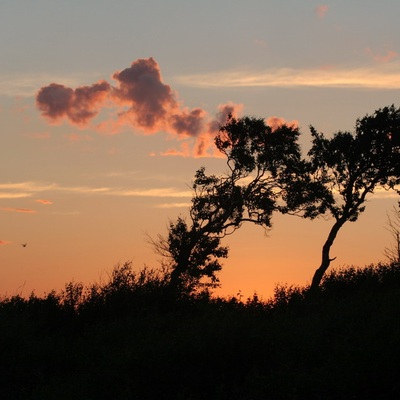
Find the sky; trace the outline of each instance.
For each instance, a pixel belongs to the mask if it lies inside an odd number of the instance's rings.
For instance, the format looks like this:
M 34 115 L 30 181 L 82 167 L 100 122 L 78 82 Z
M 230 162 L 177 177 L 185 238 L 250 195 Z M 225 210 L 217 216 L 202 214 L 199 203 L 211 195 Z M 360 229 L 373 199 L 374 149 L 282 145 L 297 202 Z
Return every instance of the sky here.
M 356 119 L 388 105 L 400 106 L 400 26 L 398 22 L 400 3 L 394 0 L 370 1 L 226 0 L 201 1 L 55 0 L 2 0 L 0 6 L 0 295 L 29 295 L 33 289 L 38 295 L 61 289 L 70 281 L 88 284 L 105 281 L 115 264 L 131 261 L 137 271 L 145 266 L 157 268 L 160 260 L 145 238 L 166 234 L 169 221 L 188 214 L 191 196 L 191 183 L 197 169 L 204 166 L 209 173 L 223 174 L 226 170 L 225 160 L 214 147 L 212 139 L 228 112 L 297 123 L 300 127 L 302 148 L 305 154 L 310 145 L 309 125 L 329 135 L 339 130 L 353 130 Z M 333 221 L 325 218 L 310 222 L 291 216 L 275 215 L 273 219 L 273 229 L 267 233 L 260 227 L 246 225 L 223 242 L 231 249 L 220 276 L 221 286 L 216 294 L 250 296 L 255 292 L 268 298 L 277 284 L 302 285 L 309 283 L 320 261 L 321 247 Z M 368 199 L 367 209 L 357 222 L 345 224 L 332 249 L 333 267 L 370 264 L 384 260 L 384 248 L 390 244 L 390 234 L 385 228 L 386 215 L 398 203 L 397 195 L 379 192 Z

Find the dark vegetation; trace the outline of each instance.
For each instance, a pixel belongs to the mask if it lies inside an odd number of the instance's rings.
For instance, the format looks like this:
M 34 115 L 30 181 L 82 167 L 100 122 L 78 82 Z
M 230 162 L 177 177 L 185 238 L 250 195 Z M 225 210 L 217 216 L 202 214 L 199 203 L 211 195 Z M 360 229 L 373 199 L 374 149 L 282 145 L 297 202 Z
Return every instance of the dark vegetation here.
M 17 295 L 1 299 L 0 305 L 0 386 L 2 399 L 216 399 L 397 399 L 400 392 L 398 369 L 400 357 L 400 269 L 398 264 L 380 265 L 332 271 L 326 275 L 317 293 L 310 293 L 307 287 L 277 287 L 273 298 L 264 302 L 255 295 L 243 302 L 235 298 L 212 298 L 206 290 L 176 298 L 168 289 L 169 275 L 164 271 L 144 270 L 136 274 L 129 262 L 114 269 L 108 282 L 89 286 L 70 282 L 61 293 L 52 292 L 40 298 L 33 293 L 28 299 Z

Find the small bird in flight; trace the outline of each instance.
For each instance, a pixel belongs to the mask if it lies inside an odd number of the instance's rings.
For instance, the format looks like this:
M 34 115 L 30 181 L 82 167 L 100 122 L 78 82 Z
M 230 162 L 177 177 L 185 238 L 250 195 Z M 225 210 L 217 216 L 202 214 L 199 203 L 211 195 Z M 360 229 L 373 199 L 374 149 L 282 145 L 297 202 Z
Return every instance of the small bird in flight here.
M 22 243 L 22 245 L 21 243 L 22 247 L 26 247 L 27 245 L 27 243 Z

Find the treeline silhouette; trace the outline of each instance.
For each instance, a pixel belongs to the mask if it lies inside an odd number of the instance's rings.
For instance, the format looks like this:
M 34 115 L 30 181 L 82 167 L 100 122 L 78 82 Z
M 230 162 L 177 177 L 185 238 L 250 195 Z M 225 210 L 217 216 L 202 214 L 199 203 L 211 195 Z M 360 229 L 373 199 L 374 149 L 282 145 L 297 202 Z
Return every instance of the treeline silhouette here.
M 397 399 L 400 392 L 400 381 L 398 371 L 400 356 L 400 268 L 398 264 L 381 264 L 358 268 L 353 267 L 331 272 L 325 276 L 317 292 L 310 292 L 309 287 L 277 286 L 273 298 L 264 301 L 255 295 L 242 302 L 238 297 L 221 298 L 211 296 L 207 289 L 177 297 L 170 293 L 166 271 L 145 269 L 137 273 L 129 262 L 114 268 L 107 282 L 87 286 L 72 281 L 59 293 L 53 291 L 40 297 L 32 293 L 27 299 L 19 295 L 3 297 L 0 302 L 0 386 L 2 399 L 172 399 L 177 400 L 224 399 L 228 400 L 265 399 Z

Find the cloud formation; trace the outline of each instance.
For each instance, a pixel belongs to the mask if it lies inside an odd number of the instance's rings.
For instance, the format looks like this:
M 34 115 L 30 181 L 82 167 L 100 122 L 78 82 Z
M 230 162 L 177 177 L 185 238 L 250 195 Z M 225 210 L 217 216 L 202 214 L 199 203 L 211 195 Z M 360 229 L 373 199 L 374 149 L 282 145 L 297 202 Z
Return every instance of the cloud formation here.
M 201 133 L 196 136 L 194 145 L 191 147 L 186 143 L 182 143 L 179 150 L 175 149 L 169 149 L 161 154 L 163 155 L 168 156 L 198 157 L 212 156 L 217 157 L 223 156 L 218 151 L 214 145 L 214 139 L 219 130 L 220 126 L 224 125 L 230 115 L 236 117 L 241 111 L 243 106 L 233 103 L 228 103 L 226 104 L 222 104 L 218 106 L 218 110 L 214 117 L 208 121 L 206 129 Z
M 366 48 L 365 52 L 368 56 L 372 57 L 373 60 L 379 63 L 388 63 L 398 58 L 399 54 L 396 52 L 392 50 L 388 50 L 384 53 L 378 53 L 374 52 L 371 48 Z
M 62 186 L 54 183 L 48 184 L 39 182 L 27 181 L 29 182 L 11 183 L 0 184 L 0 190 L 8 190 L 6 198 L 23 197 L 30 197 L 45 192 L 59 192 L 90 195 L 105 195 L 123 197 L 155 197 L 160 198 L 164 197 L 173 198 L 191 198 L 191 190 L 182 190 L 169 187 L 156 188 L 150 189 L 118 187 L 99 187 L 77 186 Z M 13 211 L 25 212 L 30 209 L 1 208 L 5 211 Z M 43 204 L 51 204 L 50 200 L 34 200 Z
M 113 78 L 119 83 L 113 90 L 113 97 L 116 101 L 129 106 L 129 110 L 119 115 L 122 117 L 126 116 L 135 125 L 149 132 L 165 129 L 169 118 L 174 117 L 179 118 L 178 111 L 179 113 L 178 105 L 175 96 L 170 87 L 162 82 L 160 70 L 157 63 L 153 58 L 147 59 L 140 59 L 132 63 L 131 66 L 119 72 L 114 73 Z
M 53 83 L 40 89 L 36 97 L 36 103 L 43 116 L 47 117 L 52 122 L 57 122 L 62 118 L 66 117 L 73 123 L 77 125 L 85 125 L 87 122 L 98 114 L 98 108 L 108 96 L 110 89 L 110 85 L 105 81 L 101 81 L 90 86 L 81 86 L 76 89 L 72 89 L 61 84 Z
M 176 81 L 181 84 L 193 87 L 211 88 L 248 87 L 278 87 L 290 88 L 307 87 L 330 88 L 357 88 L 380 89 L 400 89 L 400 62 L 395 60 L 390 63 L 378 63 L 374 66 L 350 68 L 318 68 L 302 69 L 288 68 L 270 69 L 262 71 L 246 70 L 213 72 L 208 74 L 189 75 L 177 77 Z M 385 60 L 390 61 L 388 56 Z
M 325 17 L 329 9 L 329 6 L 325 4 L 321 5 L 318 5 L 315 10 L 317 17 L 321 19 Z
M 30 197 L 31 195 L 30 193 L 24 192 L 0 192 L 0 199 L 13 199 Z
M 49 205 L 53 204 L 53 202 L 49 200 L 43 199 L 36 199 L 38 200 L 34 200 L 37 202 L 44 205 Z
M 215 118 L 210 118 L 207 112 L 201 108 L 187 108 L 178 99 L 177 93 L 168 85 L 163 82 L 159 66 L 153 58 L 135 60 L 128 68 L 115 72 L 112 76 L 116 83 L 114 86 L 103 80 L 88 86 L 81 86 L 75 89 L 55 82 L 41 88 L 36 95 L 36 104 L 42 115 L 52 123 L 58 123 L 64 120 L 81 127 L 87 126 L 99 113 L 104 107 L 112 107 L 117 109 L 116 117 L 103 121 L 97 125 L 98 131 L 115 133 L 119 132 L 123 126 L 128 126 L 139 130 L 146 134 L 152 134 L 163 131 L 179 139 L 192 139 L 192 156 L 200 156 L 211 155 L 213 142 L 208 139 L 215 134 L 220 125 L 224 124 L 229 113 L 236 114 L 242 106 L 231 103 L 221 105 L 217 111 Z
M 13 242 L 5 240 L 0 240 L 0 246 L 5 245 L 11 244 Z
M 5 207 L 0 209 L 3 211 L 10 212 L 25 213 L 34 214 L 32 213 L 37 213 L 37 211 L 32 209 L 24 208 L 19 208 Z
M 266 124 L 271 127 L 272 130 L 274 131 L 284 125 L 286 125 L 292 128 L 297 128 L 299 127 L 299 123 L 297 120 L 287 121 L 284 119 L 280 117 L 275 116 L 271 116 L 266 119 Z
M 186 208 L 190 207 L 191 203 L 190 202 L 187 202 L 183 203 L 165 203 L 157 205 L 156 208 L 168 209 L 169 208 Z

